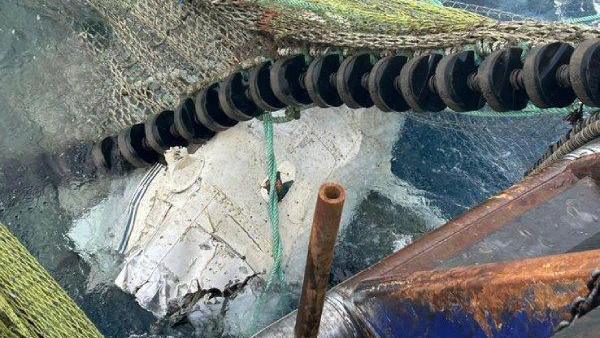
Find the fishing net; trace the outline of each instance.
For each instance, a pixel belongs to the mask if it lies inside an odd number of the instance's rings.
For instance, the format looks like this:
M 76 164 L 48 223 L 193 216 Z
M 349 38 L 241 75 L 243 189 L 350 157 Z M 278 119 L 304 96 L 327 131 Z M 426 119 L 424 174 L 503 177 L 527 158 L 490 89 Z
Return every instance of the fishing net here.
M 491 18 L 501 21 L 520 21 L 533 20 L 533 18 L 511 12 L 485 6 L 478 4 L 472 4 L 463 2 L 448 0 L 440 1 L 439 5 L 460 9 L 466 10 L 470 12 L 475 13 Z
M 101 90 L 106 97 L 105 106 L 101 109 L 111 112 L 110 117 L 124 127 L 140 121 L 147 115 L 176 105 L 181 94 L 194 90 L 198 84 L 227 72 L 236 66 L 265 53 L 267 45 L 262 37 L 240 29 L 232 18 L 234 14 L 226 8 L 205 3 L 181 7 L 174 1 L 163 1 L 149 0 L 128 2 L 93 0 L 89 4 L 100 13 L 108 26 L 100 29 L 96 26 L 85 27 L 81 35 L 85 39 L 96 64 L 104 65 L 105 85 Z
M 314 54 L 335 50 L 346 52 L 366 49 L 383 53 L 395 52 L 416 53 L 432 50 L 446 50 L 474 48 L 483 54 L 507 44 L 533 44 L 558 40 L 576 43 L 587 38 L 599 36 L 600 30 L 579 25 L 548 23 L 528 21 L 523 17 L 498 10 L 448 1 L 445 6 L 423 1 L 393 0 L 360 1 L 356 0 L 205 0 L 201 1 L 143 0 L 114 1 L 104 0 L 87 0 L 86 4 L 103 20 L 86 20 L 76 25 L 95 64 L 100 66 L 97 91 L 105 98 L 95 106 L 96 114 L 106 116 L 106 129 L 119 129 L 144 120 L 147 116 L 176 106 L 182 96 L 196 92 L 208 83 L 225 77 L 237 69 L 249 67 L 267 59 L 300 52 Z M 511 21 L 498 23 L 497 19 Z M 474 12 L 464 11 L 461 6 Z
M 94 106 L 80 113 L 96 117 L 78 126 L 82 129 L 99 129 L 107 134 L 145 120 L 148 116 L 177 106 L 181 98 L 196 92 L 207 84 L 226 77 L 237 69 L 250 67 L 265 60 L 296 53 L 316 55 L 330 51 L 340 51 L 347 54 L 366 49 L 381 54 L 396 53 L 417 54 L 435 50 L 447 52 L 468 48 L 484 54 L 507 45 L 533 45 L 557 40 L 575 43 L 600 35 L 600 29 L 574 24 L 541 22 L 500 10 L 448 1 L 440 3 L 402 0 L 185 0 L 83 0 L 80 4 L 92 14 L 83 18 L 68 12 L 57 12 L 71 18 L 85 50 L 96 67 Z M 436 114 L 406 113 L 407 120 L 392 161 L 394 174 L 426 192 L 426 197 L 443 207 L 445 217 L 451 218 L 520 179 L 525 169 L 541 155 L 546 145 L 569 127 L 561 119 L 570 109 L 545 111 L 530 107 L 522 112 L 503 114 L 484 110 L 463 114 L 442 113 Z M 43 5 L 43 9 L 53 9 L 51 3 Z M 344 277 L 357 271 L 349 271 Z
M 102 337 L 95 327 L 77 306 L 47 272 L 10 232 L 4 225 L 0 224 L 0 263 L 2 267 L 0 271 L 0 336 L 6 337 Z

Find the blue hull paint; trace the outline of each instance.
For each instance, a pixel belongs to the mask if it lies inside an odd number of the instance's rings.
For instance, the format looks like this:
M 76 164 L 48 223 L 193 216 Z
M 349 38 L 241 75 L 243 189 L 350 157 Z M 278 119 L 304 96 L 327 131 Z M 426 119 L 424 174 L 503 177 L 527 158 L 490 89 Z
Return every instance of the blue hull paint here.
M 512 337 L 533 337 L 540 338 L 552 336 L 554 329 L 560 321 L 560 316 L 565 311 L 527 314 L 524 310 L 514 313 L 502 313 L 501 318 L 501 323 L 495 324 L 491 316 L 487 315 L 487 327 L 482 327 L 473 314 L 463 310 L 457 306 L 455 309 L 436 313 L 427 306 L 405 302 L 401 304 L 381 302 L 379 303 L 371 303 L 367 306 L 369 314 L 369 324 L 375 333 L 381 337 L 416 337 L 443 338 L 454 337 L 461 338 Z

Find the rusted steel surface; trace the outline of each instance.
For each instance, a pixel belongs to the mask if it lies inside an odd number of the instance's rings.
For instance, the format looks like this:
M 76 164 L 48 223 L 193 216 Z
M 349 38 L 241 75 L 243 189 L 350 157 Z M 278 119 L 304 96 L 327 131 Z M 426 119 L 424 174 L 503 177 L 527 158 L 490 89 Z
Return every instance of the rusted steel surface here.
M 436 268 L 450 268 L 475 264 L 490 263 L 535 257 L 600 248 L 600 202 L 600 187 L 591 177 L 584 177 L 562 193 L 504 225 L 499 229 L 438 265 Z
M 341 219 L 345 198 L 345 191 L 342 186 L 332 183 L 326 183 L 320 187 L 314 215 L 310 238 L 302 290 L 295 327 L 295 337 L 317 337 L 320 321 L 326 294 L 334 252 L 334 248 Z
M 431 269 L 466 250 L 474 244 L 500 229 L 507 223 L 553 198 L 571 187 L 582 178 L 589 175 L 595 179 L 600 178 L 600 154 L 595 154 L 570 162 L 561 162 L 547 168 L 537 175 L 525 178 L 524 180 L 446 224 L 422 237 L 413 243 L 387 258 L 352 277 L 341 284 L 338 288 L 347 289 L 364 279 L 391 274 Z
M 561 162 L 547 168 L 535 176 L 531 176 L 436 230 L 428 234 L 389 257 L 359 273 L 329 291 L 323 316 L 327 321 L 327 325 L 319 333 L 319 337 L 360 337 L 373 334 L 369 324 L 356 315 L 356 308 L 350 300 L 357 285 L 366 280 L 413 273 L 438 268 L 466 251 L 530 211 L 537 208 L 575 186 L 582 179 L 588 177 L 600 182 L 600 154 L 594 154 L 569 162 Z M 293 329 L 295 312 L 265 330 L 259 335 L 266 337 L 289 337 Z M 586 266 L 577 265 L 584 262 L 577 259 L 581 253 L 577 253 L 570 257 L 576 257 L 575 265 L 581 268 L 580 280 L 585 280 L 591 271 L 584 271 Z M 597 257 L 586 256 L 588 268 L 600 263 Z M 425 319 L 432 315 L 422 308 L 412 311 Z M 458 331 L 448 332 L 446 336 L 461 336 L 460 326 L 454 328 Z M 540 328 L 547 330 L 553 323 L 545 322 Z M 495 300 L 502 301 L 492 292 L 490 303 Z M 553 251 L 549 247 L 547 251 L 541 250 L 540 256 Z M 553 236 L 554 232 L 549 229 L 546 236 Z M 336 299 L 335 306 L 329 304 L 331 299 Z M 534 318 L 533 324 L 544 323 Z M 480 336 L 486 336 L 485 331 L 479 331 Z M 528 312 L 522 312 L 518 315 L 525 316 Z M 595 237 L 594 233 L 589 233 L 590 237 Z M 551 312 L 557 317 L 559 312 Z M 523 328 L 512 327 L 517 331 Z M 495 327 L 493 321 L 489 328 Z M 451 299 L 447 299 L 447 304 L 451 303 Z M 535 298 L 538 302 L 543 298 Z M 408 336 L 404 333 L 399 336 Z M 380 313 L 383 317 L 388 315 Z M 592 247 L 598 247 L 595 243 Z
M 600 266 L 600 249 L 586 252 L 544 257 L 506 263 L 498 263 L 433 271 L 425 271 L 378 278 L 360 282 L 353 292 L 352 301 L 355 315 L 365 322 L 373 335 L 385 337 L 410 336 L 443 337 L 452 331 L 454 336 L 511 336 L 550 337 L 557 324 L 568 316 L 568 307 L 576 297 L 587 295 L 588 291 L 586 284 L 592 272 Z
M 594 154 L 586 156 L 574 161 L 568 163 L 568 168 L 579 178 L 590 177 L 596 180 L 600 180 L 600 154 Z

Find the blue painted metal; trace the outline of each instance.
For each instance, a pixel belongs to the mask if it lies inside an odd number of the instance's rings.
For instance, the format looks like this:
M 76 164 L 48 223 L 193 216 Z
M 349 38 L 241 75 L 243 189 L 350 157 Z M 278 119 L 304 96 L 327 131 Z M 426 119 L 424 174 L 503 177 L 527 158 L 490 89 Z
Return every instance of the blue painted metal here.
M 490 316 L 486 317 L 489 332 L 474 318 L 473 314 L 459 307 L 448 311 L 438 312 L 434 311 L 427 306 L 411 303 L 407 301 L 399 304 L 391 302 L 384 302 L 373 304 L 368 322 L 371 328 L 371 333 L 379 337 L 426 337 L 433 338 L 466 337 L 482 338 L 489 337 L 550 337 L 560 321 L 566 309 L 559 311 L 548 311 L 543 314 L 537 313 L 532 315 L 524 311 L 513 313 L 506 312 L 501 315 L 502 325 L 498 328 L 494 323 L 494 319 Z
M 382 277 L 361 282 L 352 292 L 350 308 L 354 317 L 359 319 L 367 329 L 369 335 L 384 337 L 549 337 L 568 313 L 569 306 L 576 297 L 587 295 L 588 290 L 586 284 L 592 273 L 600 264 L 600 249 L 591 251 L 551 256 L 504 263 L 486 264 L 442 270 L 426 271 Z
M 573 300 L 588 293 L 586 283 L 594 270 L 600 267 L 600 249 L 553 256 L 560 253 L 600 248 L 600 234 L 597 221 L 598 182 L 600 182 L 600 155 L 591 155 L 572 162 L 562 162 L 535 176 L 530 177 L 392 255 L 328 291 L 318 337 L 550 337 L 559 321 L 570 318 L 568 308 Z M 291 313 L 257 335 L 259 337 L 289 337 L 293 335 L 295 313 Z M 574 202 L 579 213 L 593 216 L 591 223 L 584 226 L 577 219 L 564 222 L 565 214 L 569 215 Z M 486 262 L 496 262 L 517 259 L 507 263 L 480 264 Z
M 560 322 L 570 317 L 569 306 L 577 297 L 586 296 L 589 292 L 587 285 L 593 271 L 600 267 L 600 249 L 582 252 L 542 257 L 504 263 L 485 264 L 441 270 L 425 271 L 380 277 L 361 281 L 352 288 L 338 288 L 330 292 L 325 308 L 320 333 L 320 337 L 426 337 L 430 338 L 525 337 L 540 338 L 551 337 Z M 293 317 L 287 317 L 258 335 L 265 337 L 288 337 L 292 335 Z

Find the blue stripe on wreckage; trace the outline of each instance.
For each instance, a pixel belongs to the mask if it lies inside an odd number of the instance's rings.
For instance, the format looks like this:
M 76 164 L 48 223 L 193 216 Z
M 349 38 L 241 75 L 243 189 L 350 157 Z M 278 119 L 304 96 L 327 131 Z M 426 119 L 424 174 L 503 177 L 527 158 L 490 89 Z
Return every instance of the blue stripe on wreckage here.
M 457 306 L 449 310 L 439 312 L 426 305 L 416 304 L 406 301 L 399 303 L 391 301 L 387 302 L 380 299 L 379 303 L 369 302 L 368 309 L 361 309 L 369 312 L 368 323 L 377 335 L 383 337 L 426 337 L 430 338 L 467 337 L 481 338 L 488 337 L 551 337 L 565 310 L 557 312 L 545 310 L 545 313 L 533 313 L 529 311 L 523 310 L 512 313 L 506 312 L 502 313 L 500 323 L 495 323 L 491 315 L 486 315 L 487 327 L 483 327 L 474 314 L 467 311 Z

